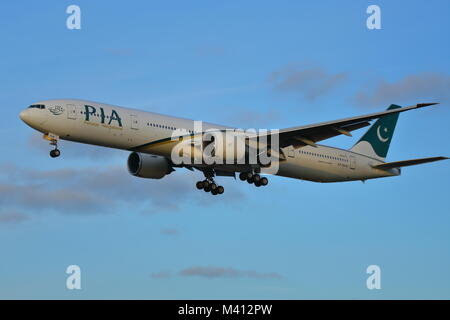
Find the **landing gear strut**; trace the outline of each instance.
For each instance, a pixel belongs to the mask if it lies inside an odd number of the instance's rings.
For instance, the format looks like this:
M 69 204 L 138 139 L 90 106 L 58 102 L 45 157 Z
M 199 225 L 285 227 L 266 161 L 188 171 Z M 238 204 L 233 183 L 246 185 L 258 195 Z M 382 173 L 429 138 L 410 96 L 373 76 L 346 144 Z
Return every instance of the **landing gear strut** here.
M 202 189 L 206 192 L 210 192 L 211 194 L 216 195 L 223 194 L 224 192 L 224 187 L 222 186 L 218 186 L 215 182 L 212 174 L 209 174 L 205 173 L 205 177 L 206 179 L 202 181 L 198 181 L 196 184 L 196 188 L 200 190 L 202 190 Z
M 50 157 L 54 158 L 59 157 L 61 153 L 57 146 L 59 136 L 49 133 L 44 135 L 44 139 L 50 141 L 50 145 L 55 147 L 54 148 L 54 149 L 50 151 Z
M 256 187 L 265 186 L 268 184 L 268 179 L 265 177 L 261 177 L 259 174 L 250 172 L 241 172 L 239 175 L 240 180 L 242 181 L 246 181 L 250 184 L 254 184 Z

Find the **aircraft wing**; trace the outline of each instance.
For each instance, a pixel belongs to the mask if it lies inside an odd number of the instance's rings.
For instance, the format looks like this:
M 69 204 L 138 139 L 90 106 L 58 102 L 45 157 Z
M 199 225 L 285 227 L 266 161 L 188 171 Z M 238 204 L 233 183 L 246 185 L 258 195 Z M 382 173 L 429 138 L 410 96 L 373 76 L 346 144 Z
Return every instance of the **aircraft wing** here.
M 351 137 L 351 131 L 370 125 L 369 121 L 391 114 L 412 110 L 437 104 L 438 103 L 422 103 L 411 106 L 388 110 L 380 112 L 337 120 L 303 126 L 281 129 L 278 134 L 279 136 L 279 146 L 282 148 L 292 145 L 297 148 L 307 145 L 315 146 L 315 143 L 329 138 L 343 134 Z
M 440 156 L 442 157 L 433 157 L 418 159 L 399 161 L 384 163 L 378 165 L 374 165 L 373 168 L 386 169 L 397 168 L 406 166 L 410 166 L 420 164 L 437 161 L 449 159 L 449 158 Z

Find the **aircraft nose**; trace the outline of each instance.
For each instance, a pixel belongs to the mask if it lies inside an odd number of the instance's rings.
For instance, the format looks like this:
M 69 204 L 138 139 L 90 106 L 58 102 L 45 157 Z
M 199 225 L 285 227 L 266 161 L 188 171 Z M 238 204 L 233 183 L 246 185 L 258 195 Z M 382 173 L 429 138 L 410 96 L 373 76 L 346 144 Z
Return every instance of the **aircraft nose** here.
M 19 115 L 20 119 L 26 123 L 30 120 L 30 117 L 29 110 L 25 109 L 26 110 L 21 111 Z

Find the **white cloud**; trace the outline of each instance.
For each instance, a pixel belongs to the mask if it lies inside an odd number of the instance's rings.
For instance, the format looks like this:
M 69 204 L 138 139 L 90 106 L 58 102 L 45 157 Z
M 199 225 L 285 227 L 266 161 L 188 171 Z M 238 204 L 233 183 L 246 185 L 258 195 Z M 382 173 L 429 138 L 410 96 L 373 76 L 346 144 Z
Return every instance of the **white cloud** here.
M 365 88 L 356 93 L 353 99 L 355 104 L 362 106 L 380 106 L 394 103 L 396 104 L 428 102 L 446 102 L 450 100 L 450 76 L 438 73 L 420 73 L 409 75 L 395 82 L 379 81 L 373 88 Z
M 265 279 L 282 279 L 281 275 L 275 272 L 262 273 L 254 270 L 239 270 L 234 268 L 228 267 L 204 266 L 193 266 L 180 271 L 179 274 L 183 276 L 196 276 L 210 278 L 244 278 L 242 277 Z
M 299 94 L 309 101 L 313 101 L 327 94 L 336 87 L 341 85 L 348 77 L 347 73 L 330 73 L 319 67 L 300 67 L 294 64 L 291 64 L 271 73 L 268 80 L 273 84 L 275 91 Z

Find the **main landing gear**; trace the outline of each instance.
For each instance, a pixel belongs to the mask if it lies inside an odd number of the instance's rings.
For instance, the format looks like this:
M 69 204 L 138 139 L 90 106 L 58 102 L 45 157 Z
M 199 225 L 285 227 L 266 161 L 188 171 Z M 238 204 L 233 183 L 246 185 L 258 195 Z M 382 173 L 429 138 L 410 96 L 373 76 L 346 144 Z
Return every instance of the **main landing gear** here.
M 268 179 L 265 177 L 261 177 L 259 174 L 250 172 L 241 172 L 239 175 L 240 180 L 242 181 L 246 181 L 250 184 L 254 184 L 257 187 L 266 186 L 268 183 Z
M 211 172 L 205 172 L 205 180 L 201 181 L 198 181 L 196 184 L 197 189 L 202 190 L 202 188 L 205 192 L 209 192 L 213 195 L 219 195 L 224 193 L 224 187 L 216 184 L 213 178 L 214 174 Z
M 59 157 L 61 153 L 57 146 L 58 140 L 59 137 L 56 135 L 50 133 L 48 134 L 44 134 L 44 136 L 43 138 L 49 141 L 51 146 L 54 146 L 54 149 L 50 151 L 50 157 L 53 158 Z
M 211 177 L 202 181 L 198 181 L 196 184 L 197 189 L 202 190 L 202 188 L 205 192 L 209 192 L 214 195 L 223 194 L 224 192 L 224 187 L 222 186 L 218 186 Z

